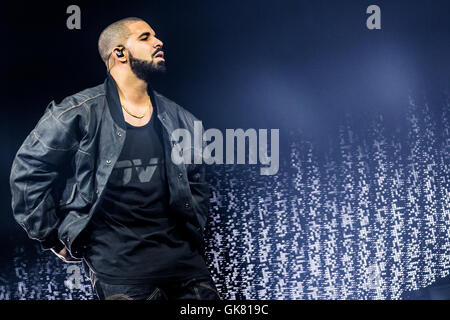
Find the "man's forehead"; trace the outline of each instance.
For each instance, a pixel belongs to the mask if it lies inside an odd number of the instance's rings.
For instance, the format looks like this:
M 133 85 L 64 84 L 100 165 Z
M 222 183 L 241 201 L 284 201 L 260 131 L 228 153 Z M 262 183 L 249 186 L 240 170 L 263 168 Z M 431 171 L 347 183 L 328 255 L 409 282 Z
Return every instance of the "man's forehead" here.
M 149 24 L 144 21 L 138 21 L 130 24 L 128 26 L 133 35 L 133 36 L 137 37 L 141 35 L 142 33 L 149 32 L 152 34 L 154 34 L 155 33 L 153 29 L 151 28 Z

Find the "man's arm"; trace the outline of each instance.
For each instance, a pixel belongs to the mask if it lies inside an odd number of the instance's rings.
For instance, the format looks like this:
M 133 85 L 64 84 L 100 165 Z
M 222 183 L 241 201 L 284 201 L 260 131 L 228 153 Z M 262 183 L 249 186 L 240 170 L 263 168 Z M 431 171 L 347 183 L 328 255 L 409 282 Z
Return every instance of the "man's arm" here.
M 193 170 L 188 170 L 188 177 L 190 188 L 195 204 L 200 215 L 201 221 L 199 221 L 203 232 L 203 230 L 206 224 L 206 221 L 208 217 L 210 208 L 210 190 L 209 185 L 206 181 L 205 177 L 205 173 L 206 169 L 204 164 L 200 165 L 196 165 Z
M 12 207 L 14 218 L 25 230 L 30 238 L 38 240 L 44 249 L 51 249 L 59 253 L 64 247 L 58 238 L 57 229 L 60 222 L 60 218 L 57 213 L 57 200 L 53 189 L 54 183 L 62 171 L 66 168 L 77 149 L 79 142 L 73 129 L 76 125 L 74 121 L 79 121 L 79 118 L 68 112 L 61 112 L 62 107 L 57 105 L 52 101 L 47 108 L 43 116 L 25 140 L 17 153 L 12 166 L 10 177 L 10 184 L 12 196 Z M 64 113 L 64 117 L 60 116 Z
M 189 184 L 190 188 L 193 198 L 196 209 L 199 214 L 199 221 L 202 233 L 206 224 L 206 221 L 209 215 L 210 207 L 210 188 L 208 183 L 206 180 L 206 165 L 202 159 L 202 164 L 194 164 L 194 154 L 200 157 L 203 157 L 203 151 L 206 146 L 206 142 L 202 138 L 202 144 L 200 150 L 193 149 L 191 164 L 187 165 L 187 171 Z M 201 121 L 194 117 L 192 114 L 188 113 L 193 126 L 195 121 L 201 124 L 201 130 L 203 133 L 203 126 L 201 123 Z

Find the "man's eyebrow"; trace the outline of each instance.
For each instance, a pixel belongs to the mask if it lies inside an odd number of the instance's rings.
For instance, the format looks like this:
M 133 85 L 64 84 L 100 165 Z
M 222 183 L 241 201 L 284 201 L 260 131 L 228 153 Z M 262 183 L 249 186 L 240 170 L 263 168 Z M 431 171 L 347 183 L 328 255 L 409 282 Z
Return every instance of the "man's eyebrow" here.
M 149 32 L 145 32 L 141 34 L 137 37 L 140 38 L 144 36 L 148 36 L 152 34 Z

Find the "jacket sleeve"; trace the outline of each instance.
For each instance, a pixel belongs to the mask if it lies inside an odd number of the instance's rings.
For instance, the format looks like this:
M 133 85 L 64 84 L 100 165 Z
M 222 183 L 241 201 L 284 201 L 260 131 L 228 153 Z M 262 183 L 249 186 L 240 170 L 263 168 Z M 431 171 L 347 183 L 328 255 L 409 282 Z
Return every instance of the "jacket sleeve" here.
M 201 164 L 195 164 L 192 158 L 191 164 L 187 165 L 187 171 L 189 184 L 195 207 L 197 211 L 200 225 L 202 231 L 204 231 L 207 219 L 209 215 L 210 207 L 210 198 L 211 194 L 209 185 L 206 179 L 206 165 L 203 160 Z M 202 152 L 206 146 L 206 142 L 202 140 L 202 149 L 198 150 L 193 149 L 193 154 L 196 153 L 202 156 Z M 200 121 L 193 117 L 192 115 L 193 121 Z M 202 128 L 203 131 L 203 125 Z
M 67 167 L 77 148 L 78 142 L 70 127 L 70 123 L 76 120 L 66 112 L 64 118 L 56 116 L 57 112 L 61 115 L 53 100 L 47 108 L 43 116 L 36 126 L 26 138 L 16 155 L 13 162 L 10 177 L 10 185 L 12 197 L 12 209 L 14 218 L 25 230 L 30 238 L 39 241 L 43 249 L 53 248 L 57 250 L 63 247 L 57 236 L 57 228 L 60 222 L 57 212 L 57 197 L 55 197 L 54 183 L 61 173 Z
M 190 188 L 197 211 L 199 215 L 201 229 L 203 230 L 206 224 L 206 221 L 209 215 L 210 205 L 210 190 L 209 185 L 206 181 L 205 177 L 205 173 L 206 169 L 204 164 L 202 165 L 197 165 L 195 169 L 188 172 L 188 177 Z

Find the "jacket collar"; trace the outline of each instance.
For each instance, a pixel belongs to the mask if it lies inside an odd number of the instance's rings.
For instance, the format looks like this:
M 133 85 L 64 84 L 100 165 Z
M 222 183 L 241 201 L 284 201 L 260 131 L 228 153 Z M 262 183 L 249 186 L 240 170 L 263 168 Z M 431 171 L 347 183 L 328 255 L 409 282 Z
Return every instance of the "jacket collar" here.
M 105 81 L 105 87 L 107 102 L 111 115 L 116 124 L 122 128 L 122 129 L 126 130 L 127 126 L 123 114 L 121 104 L 116 83 L 114 79 L 108 71 L 107 77 Z M 152 102 L 153 110 L 160 122 L 166 113 L 165 107 L 163 102 L 159 98 L 158 100 L 157 93 L 148 85 L 148 93 Z

